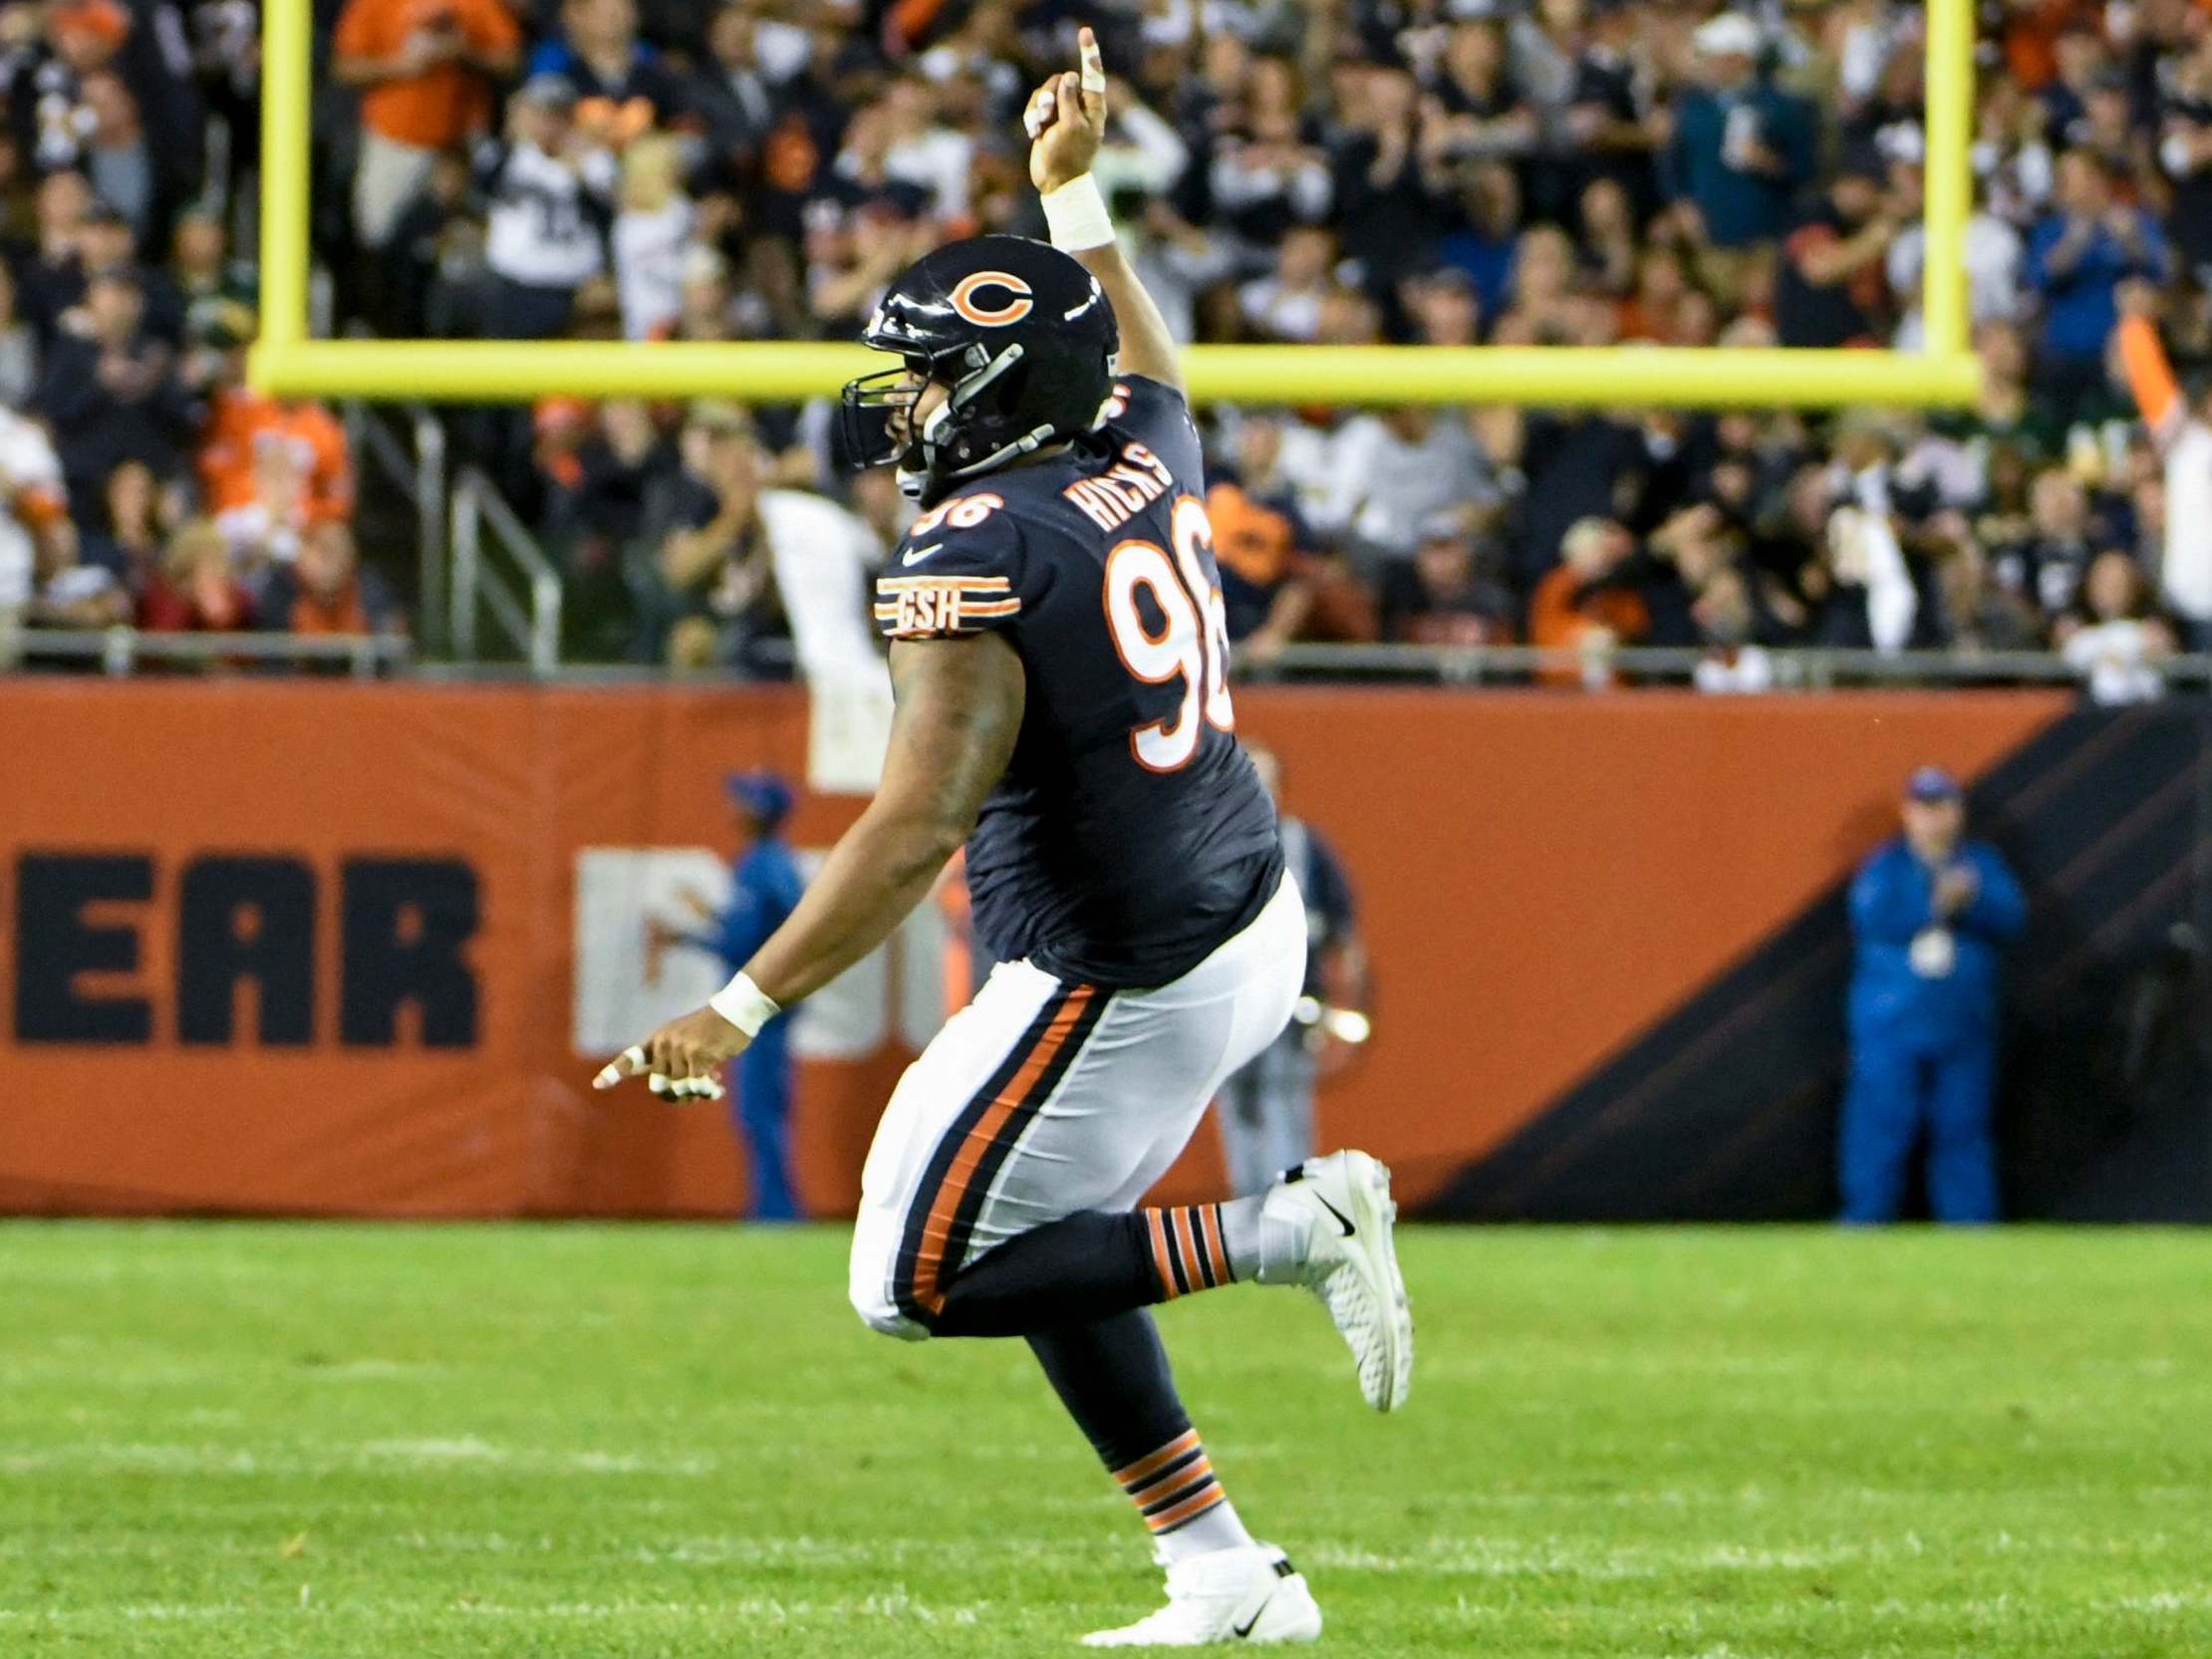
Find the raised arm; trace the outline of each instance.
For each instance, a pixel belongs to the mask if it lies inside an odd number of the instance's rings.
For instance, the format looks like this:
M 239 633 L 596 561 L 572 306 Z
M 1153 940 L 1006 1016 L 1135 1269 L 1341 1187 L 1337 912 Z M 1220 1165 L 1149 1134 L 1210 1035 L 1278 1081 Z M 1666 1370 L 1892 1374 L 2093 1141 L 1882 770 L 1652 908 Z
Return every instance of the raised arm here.
M 1091 169 L 1103 138 L 1107 112 L 1106 79 L 1096 37 L 1088 27 L 1079 30 L 1080 71 L 1055 75 L 1030 97 L 1024 121 L 1031 138 L 1030 173 L 1042 201 L 1053 243 L 1082 263 L 1098 281 L 1114 311 L 1120 335 L 1118 370 L 1184 389 L 1176 344 L 1167 324 L 1116 242 L 1106 206 Z
M 662 1027 L 599 1073 L 597 1087 L 610 1087 L 626 1076 L 649 1075 L 655 1093 L 672 1100 L 719 1096 L 715 1067 L 744 1048 L 766 1019 L 824 985 L 881 944 L 921 901 L 976 823 L 983 801 L 1011 758 L 1025 703 L 1025 672 L 1012 646 L 993 633 L 968 637 L 895 642 L 889 656 L 897 705 L 883 774 L 874 800 L 833 849 L 786 921 L 710 1004 Z

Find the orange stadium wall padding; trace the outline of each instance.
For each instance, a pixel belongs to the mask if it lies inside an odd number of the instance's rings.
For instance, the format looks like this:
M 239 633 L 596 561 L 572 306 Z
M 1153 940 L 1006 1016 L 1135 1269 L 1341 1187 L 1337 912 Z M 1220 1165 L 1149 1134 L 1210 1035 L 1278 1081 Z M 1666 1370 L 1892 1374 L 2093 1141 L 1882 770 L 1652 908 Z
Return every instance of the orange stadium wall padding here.
M 722 1214 L 737 1207 L 744 1178 L 721 1112 L 587 1088 L 634 975 L 585 936 L 628 939 L 623 881 L 666 884 L 727 843 L 720 777 L 739 766 L 805 769 L 806 701 L 793 690 L 459 688 L 45 680 L 0 684 L 0 1208 L 28 1213 L 289 1213 L 407 1217 Z M 1826 893 L 1889 828 L 1899 779 L 1923 761 L 1981 776 L 2067 717 L 2068 698 L 2031 692 L 1701 698 L 1694 695 L 1258 689 L 1239 692 L 1242 726 L 1282 756 L 1290 805 L 1331 839 L 1353 879 L 1378 982 L 1375 1040 L 1322 1097 L 1323 1139 L 1365 1145 L 1395 1164 L 1414 1200 L 1441 1195 Z M 820 1213 L 850 1213 L 875 1116 L 938 1000 L 895 962 L 854 991 L 802 1070 L 796 1138 L 802 1196 Z M 791 830 L 801 847 L 825 847 L 859 810 L 854 799 L 803 794 Z M 1210 1192 L 1221 1167 L 1207 1132 L 1165 1183 L 1178 1198 Z

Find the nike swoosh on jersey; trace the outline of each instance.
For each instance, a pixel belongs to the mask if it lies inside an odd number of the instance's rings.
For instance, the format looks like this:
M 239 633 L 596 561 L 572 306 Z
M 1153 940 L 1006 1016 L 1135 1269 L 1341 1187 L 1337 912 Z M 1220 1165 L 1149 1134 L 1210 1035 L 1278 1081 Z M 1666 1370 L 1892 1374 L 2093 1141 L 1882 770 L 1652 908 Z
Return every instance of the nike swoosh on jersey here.
M 942 549 L 944 543 L 934 543 L 927 547 L 907 551 L 900 560 L 902 566 L 909 566 L 924 561 Z

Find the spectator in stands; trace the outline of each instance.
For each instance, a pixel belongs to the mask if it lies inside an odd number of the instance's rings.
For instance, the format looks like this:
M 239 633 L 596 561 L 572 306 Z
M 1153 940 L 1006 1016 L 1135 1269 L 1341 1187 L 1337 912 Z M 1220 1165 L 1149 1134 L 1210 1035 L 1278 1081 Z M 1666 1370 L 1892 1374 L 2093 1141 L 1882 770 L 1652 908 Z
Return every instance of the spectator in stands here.
M 1323 529 L 1343 538 L 1355 555 L 1382 562 L 1412 557 L 1424 525 L 1440 514 L 1458 514 L 1470 530 L 1493 515 L 1500 493 L 1463 410 L 1403 405 L 1355 416 L 1340 429 L 1330 453 L 1336 486 L 1323 510 Z
M 693 670 L 724 662 L 743 666 L 756 678 L 777 678 L 769 643 L 788 637 L 775 580 L 775 562 L 760 515 L 762 459 L 748 420 L 735 413 L 716 411 L 692 418 L 681 440 L 682 470 L 658 491 L 638 576 L 640 634 L 637 651 L 641 659 Z
M 531 79 L 550 78 L 566 82 L 576 93 L 576 124 L 589 142 L 615 149 L 683 113 L 686 102 L 681 83 L 656 52 L 638 38 L 639 17 L 634 0 L 563 0 L 560 10 L 560 36 L 540 43 L 529 57 L 525 72 Z
M 384 249 L 410 201 L 426 185 L 436 155 L 480 136 L 490 123 L 492 84 L 514 74 L 522 40 L 512 15 L 498 0 L 347 0 L 333 39 L 332 75 L 339 85 L 361 89 L 362 141 L 354 178 L 354 231 L 366 249 Z
M 10 409 L 0 408 L 0 633 L 29 607 L 38 588 L 41 570 L 49 567 L 56 556 L 49 546 L 66 537 L 69 513 L 62 463 L 43 426 Z
M 2148 283 L 2136 282 L 2120 292 L 2124 314 L 2115 341 L 2134 402 L 2160 456 L 2163 479 L 2161 573 L 2164 594 L 2194 650 L 2212 652 L 2212 401 L 2192 413 L 2173 374 L 2158 333 L 2159 295 Z
M 177 375 L 173 350 L 144 330 L 141 279 L 133 267 L 109 267 L 92 274 L 84 307 L 69 314 L 46 363 L 39 404 L 52 425 L 73 501 L 97 501 L 102 481 L 122 460 L 137 458 L 163 475 L 177 466 L 190 423 L 190 400 Z
M 2061 155 L 2056 168 L 2056 208 L 2037 223 L 2029 242 L 2030 276 L 2045 305 L 2038 369 L 2044 395 L 2070 421 L 2102 387 L 2105 344 L 2117 323 L 2116 289 L 2128 277 L 2163 275 L 2166 256 L 2163 237 L 2152 220 L 2139 209 L 2116 201 L 2105 161 L 2087 150 L 2075 148 Z
M 1703 235 L 1717 249 L 1735 251 L 1777 238 L 1788 229 L 1797 193 L 1813 171 L 1813 136 L 1809 113 L 1801 103 L 1759 81 L 1756 65 L 1762 46 L 1760 26 L 1747 14 L 1726 12 L 1699 27 L 1695 39 L 1704 84 L 1681 93 L 1673 109 L 1666 166 L 1674 193 L 1692 206 Z
M 1479 543 L 1459 514 L 1445 513 L 1424 524 L 1412 559 L 1387 566 L 1381 582 L 1382 627 L 1384 639 L 1431 646 L 1458 647 L 1510 644 L 1514 638 L 1515 608 L 1511 596 L 1490 574 L 1498 562 L 1495 546 Z
M 626 340 L 662 339 L 672 331 L 683 310 L 684 268 L 697 210 L 681 187 L 681 154 L 675 140 L 661 135 L 648 135 L 633 141 L 623 152 L 620 205 L 612 229 L 613 262 Z
M 407 632 L 400 610 L 381 574 L 361 568 L 352 530 L 343 519 L 327 519 L 312 526 L 305 534 L 295 559 L 274 572 L 258 606 L 260 627 L 276 631 L 309 636 L 370 636 Z
M 255 606 L 250 592 L 233 573 L 231 550 L 221 529 L 204 518 L 182 525 L 171 539 L 160 566 L 150 574 L 138 598 L 138 627 L 154 633 L 241 632 L 255 627 Z
M 1903 835 L 1879 847 L 1854 878 L 1848 899 L 1857 955 L 1849 998 L 1850 1069 L 1839 1134 L 1843 1221 L 1857 1226 L 1893 1222 L 1902 1209 L 1909 1162 L 1925 1136 L 1928 1200 L 1938 1222 L 1993 1223 L 1999 1214 L 1992 1120 L 2002 954 L 2025 924 L 2027 905 L 2018 884 L 1995 848 L 1964 838 L 1965 803 L 1957 781 L 1936 767 L 1924 767 L 1911 776 L 1902 810 Z
M 64 519 L 60 533 L 42 544 L 35 590 L 24 619 L 32 627 L 65 630 L 97 630 L 130 624 L 135 608 L 133 597 L 110 568 L 81 558 L 76 527 Z
M 617 161 L 596 131 L 579 121 L 576 88 L 557 76 L 540 74 L 523 85 L 510 104 L 508 140 L 485 146 L 478 158 L 478 177 L 489 198 L 486 259 L 496 285 L 491 319 L 502 339 L 553 339 L 565 333 L 580 287 L 605 269 L 604 225 L 617 181 Z M 622 0 L 589 0 L 591 5 L 618 4 Z
M 1593 517 L 1577 521 L 1560 541 L 1561 562 L 1537 584 L 1529 608 L 1529 642 L 1536 647 L 1580 653 L 1580 667 L 1549 667 L 1537 678 L 1552 685 L 1610 684 L 1609 657 L 1616 646 L 1636 643 L 1648 631 L 1650 618 L 1642 600 L 1622 576 L 1637 548 L 1634 536 L 1617 521 Z
M 252 315 L 236 307 L 204 315 L 190 372 L 206 408 L 194 458 L 203 507 L 244 559 L 288 561 L 298 553 L 304 536 L 322 524 L 347 521 L 353 511 L 355 485 L 345 432 L 328 410 L 313 402 L 285 403 L 254 392 L 245 384 L 245 356 L 255 328 Z
M 1875 345 L 1888 336 L 1884 258 L 1900 227 L 1884 197 L 1884 175 L 1873 162 L 1850 162 L 1832 179 L 1826 200 L 1785 242 L 1775 293 L 1779 344 L 1796 348 L 1831 348 Z
M 1298 637 L 1314 604 L 1309 569 L 1317 544 L 1280 469 L 1283 423 L 1279 415 L 1247 415 L 1237 428 L 1234 466 L 1217 465 L 1210 478 L 1208 502 L 1230 636 L 1244 663 L 1262 666 Z
M 1476 288 L 1480 313 L 1487 318 L 1503 312 L 1520 240 L 1523 204 L 1518 178 L 1511 165 L 1493 161 L 1473 165 L 1467 172 L 1459 203 L 1459 226 L 1444 233 L 1436 247 L 1439 260 L 1464 272 Z
M 81 172 L 65 169 L 48 173 L 39 184 L 36 200 L 36 246 L 25 252 L 15 270 L 23 314 L 43 342 L 52 339 L 64 314 L 83 299 L 86 264 L 81 246 L 86 221 L 95 203 L 90 187 Z
M 19 409 L 27 406 L 35 395 L 39 380 L 40 343 L 35 328 L 19 313 L 17 283 L 9 265 L 0 260 L 0 408 Z
M 112 571 L 135 604 L 160 568 L 165 546 L 164 506 L 160 481 L 142 461 L 126 460 L 109 475 L 103 492 L 104 523 L 82 535 L 80 562 Z
M 228 233 L 221 215 L 207 207 L 193 207 L 178 215 L 169 252 L 173 276 L 183 308 L 185 337 L 203 337 L 217 315 L 235 318 L 241 310 L 249 314 L 257 303 L 257 269 L 252 262 L 231 257 Z
M 124 214 L 111 203 L 96 197 L 85 214 L 77 241 L 85 274 L 113 268 L 131 268 L 136 273 L 143 307 L 143 327 L 149 336 L 172 349 L 184 346 L 185 300 L 172 274 L 157 264 L 139 263 L 136 254 L 137 238 Z M 89 282 L 81 278 L 70 304 L 82 304 Z
M 2174 654 L 2176 643 L 2171 625 L 2152 612 L 2147 582 L 2133 556 L 2124 550 L 2105 550 L 2090 562 L 2077 610 L 2059 619 L 2053 636 L 2067 664 L 2084 679 L 2091 700 L 2108 705 L 2155 700 L 2166 690 L 2159 666 Z

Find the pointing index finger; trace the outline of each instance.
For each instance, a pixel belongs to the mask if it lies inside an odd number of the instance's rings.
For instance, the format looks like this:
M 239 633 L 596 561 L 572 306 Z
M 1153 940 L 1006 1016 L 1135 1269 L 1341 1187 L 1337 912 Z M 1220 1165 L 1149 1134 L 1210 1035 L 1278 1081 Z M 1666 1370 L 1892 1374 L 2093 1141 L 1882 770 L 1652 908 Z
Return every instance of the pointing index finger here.
M 1101 51 L 1094 33 L 1089 27 L 1079 30 L 1080 90 L 1086 96 L 1104 96 L 1107 86 Z
M 645 1066 L 645 1052 L 642 1046 L 634 1045 L 626 1049 L 600 1071 L 594 1079 L 594 1088 L 603 1090 L 613 1087 L 626 1077 L 637 1075 Z

